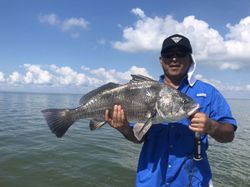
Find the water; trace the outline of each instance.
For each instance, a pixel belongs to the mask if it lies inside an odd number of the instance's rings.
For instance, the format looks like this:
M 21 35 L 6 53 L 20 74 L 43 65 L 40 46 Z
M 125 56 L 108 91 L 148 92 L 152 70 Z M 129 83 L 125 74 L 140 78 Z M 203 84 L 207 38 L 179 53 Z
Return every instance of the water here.
M 64 137 L 60 139 L 55 137 L 50 131 L 43 118 L 40 112 L 43 109 L 53 107 L 76 107 L 81 95 L 45 94 L 15 93 L 0 92 L 0 187 L 67 187 L 71 186 L 78 187 L 130 187 L 134 186 L 137 163 L 141 145 L 134 144 L 124 139 L 120 133 L 113 129 L 107 126 L 97 131 L 90 132 L 88 126 L 88 121 L 82 120 L 71 127 Z M 220 187 L 245 187 L 250 186 L 250 143 L 249 139 L 250 129 L 250 100 L 229 100 L 232 110 L 240 125 L 237 131 L 236 137 L 233 143 L 225 144 L 221 144 L 210 139 L 209 157 L 214 177 L 214 185 Z
M 212 168 L 215 186 L 219 186 L 221 187 L 225 186 L 236 187 L 250 187 L 250 140 L 249 136 L 250 132 L 250 100 L 239 100 L 233 99 L 235 100 L 228 100 L 234 115 L 237 120 L 239 126 L 236 132 L 236 137 L 232 143 L 222 144 L 216 142 L 210 137 L 210 145 L 208 153 L 209 154 L 210 162 Z

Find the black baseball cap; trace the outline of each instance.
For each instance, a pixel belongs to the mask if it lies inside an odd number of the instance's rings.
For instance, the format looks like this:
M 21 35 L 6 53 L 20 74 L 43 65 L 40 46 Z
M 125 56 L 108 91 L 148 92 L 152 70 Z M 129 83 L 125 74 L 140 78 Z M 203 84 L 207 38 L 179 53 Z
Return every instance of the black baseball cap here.
M 161 53 L 162 54 L 166 53 L 170 48 L 178 47 L 183 49 L 187 52 L 191 54 L 192 53 L 192 49 L 189 39 L 184 36 L 183 36 L 179 34 L 175 34 L 171 36 L 170 36 L 163 41 Z

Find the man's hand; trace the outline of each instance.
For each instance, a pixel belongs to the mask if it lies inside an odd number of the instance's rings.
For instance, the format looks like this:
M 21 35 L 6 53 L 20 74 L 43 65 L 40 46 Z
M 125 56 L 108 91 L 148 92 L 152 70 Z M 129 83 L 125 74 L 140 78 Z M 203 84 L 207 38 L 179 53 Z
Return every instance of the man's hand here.
M 191 115 L 191 125 L 190 123 L 189 127 L 192 131 L 197 132 L 202 134 L 204 133 L 208 133 L 208 134 L 212 133 L 216 130 L 217 126 L 215 126 L 212 124 L 213 122 L 210 118 L 206 116 L 207 115 L 201 112 L 199 112 L 195 113 L 192 117 Z
M 128 122 L 124 111 L 120 105 L 114 105 L 113 111 L 112 114 L 112 118 L 110 117 L 109 112 L 110 111 L 106 110 L 104 115 L 105 121 L 109 123 L 111 127 L 112 127 L 116 129 L 122 133 L 125 138 L 135 143 L 142 143 L 143 141 L 144 140 L 138 141 L 134 135 L 133 131 L 133 127 L 130 127 Z
M 233 141 L 234 137 L 234 129 L 233 125 L 219 122 L 215 121 L 210 118 L 205 114 L 201 112 L 198 112 L 196 113 L 190 117 L 191 122 L 189 126 L 189 127 L 192 131 L 197 132 L 201 134 L 206 133 L 210 135 L 212 137 L 219 142 L 224 143 Z
M 128 122 L 125 115 L 124 111 L 120 105 L 114 105 L 112 116 L 112 118 L 110 118 L 109 112 L 107 109 L 105 112 L 105 116 L 104 114 L 105 121 L 107 121 L 110 125 L 112 127 L 122 132 L 122 130 L 127 128 L 128 127 Z

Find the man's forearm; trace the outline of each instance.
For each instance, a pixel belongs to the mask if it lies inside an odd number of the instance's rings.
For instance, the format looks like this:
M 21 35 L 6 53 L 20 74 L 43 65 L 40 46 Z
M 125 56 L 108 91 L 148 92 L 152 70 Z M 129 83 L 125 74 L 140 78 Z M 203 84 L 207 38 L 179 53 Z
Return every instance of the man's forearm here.
M 122 128 L 116 129 L 121 132 L 126 139 L 133 142 L 138 144 L 143 142 L 144 140 L 144 138 L 141 139 L 143 140 L 138 141 L 140 140 L 136 140 L 138 139 L 134 136 L 133 127 L 127 126 Z
M 210 127 L 208 134 L 212 137 L 217 141 L 223 143 L 232 142 L 234 138 L 234 127 L 232 125 L 224 123 L 220 123 L 216 121 L 212 120 L 211 119 L 210 124 L 211 122 Z

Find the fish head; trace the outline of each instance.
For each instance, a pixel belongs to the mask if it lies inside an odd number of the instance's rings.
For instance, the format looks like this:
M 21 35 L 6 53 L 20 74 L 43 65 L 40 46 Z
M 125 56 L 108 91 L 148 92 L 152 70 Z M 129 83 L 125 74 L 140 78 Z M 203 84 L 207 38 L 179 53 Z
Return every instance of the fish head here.
M 170 122 L 174 122 L 184 118 L 186 118 L 190 116 L 196 112 L 199 108 L 199 104 L 195 102 L 192 98 L 177 90 L 168 87 L 164 87 L 160 92 L 159 94 L 159 98 L 156 105 L 156 109 L 159 116 L 163 119 Z

